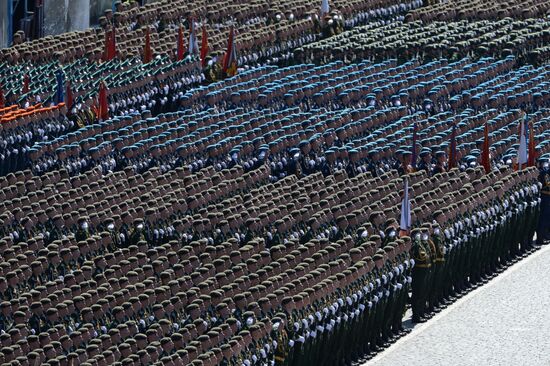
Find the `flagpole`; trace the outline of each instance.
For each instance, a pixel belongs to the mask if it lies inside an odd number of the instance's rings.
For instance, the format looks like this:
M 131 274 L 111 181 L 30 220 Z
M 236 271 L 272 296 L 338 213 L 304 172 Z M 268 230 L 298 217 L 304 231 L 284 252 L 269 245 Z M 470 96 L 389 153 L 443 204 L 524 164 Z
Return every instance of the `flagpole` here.
M 143 63 L 146 64 L 152 61 L 152 55 L 150 39 L 150 31 L 148 25 L 146 28 L 145 38 L 145 42 L 143 56 Z
M 233 25 L 231 25 L 230 30 L 227 49 L 223 62 L 222 73 L 227 77 L 231 77 L 237 75 L 237 62 L 238 64 L 235 46 L 235 30 Z
M 99 113 L 98 119 L 104 121 L 108 119 L 109 117 L 108 105 L 107 94 L 107 89 L 105 84 L 102 80 L 99 85 L 99 94 L 98 99 L 99 109 Z
M 202 27 L 201 44 L 200 59 L 201 57 L 201 65 L 203 68 L 206 67 L 206 57 L 208 53 L 208 40 L 207 36 L 206 23 L 203 21 Z
M 177 49 L 176 53 L 177 53 L 176 57 L 177 61 L 179 61 L 183 60 L 184 56 L 184 41 L 183 28 L 181 24 L 179 26 L 178 32 Z

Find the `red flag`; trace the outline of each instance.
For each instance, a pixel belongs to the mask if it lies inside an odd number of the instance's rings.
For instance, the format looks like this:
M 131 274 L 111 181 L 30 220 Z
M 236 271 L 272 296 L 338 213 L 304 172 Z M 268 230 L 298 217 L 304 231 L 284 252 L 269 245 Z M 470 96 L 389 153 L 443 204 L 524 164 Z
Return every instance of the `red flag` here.
M 143 55 L 143 63 L 146 64 L 152 61 L 152 53 L 150 43 L 150 34 L 149 27 L 147 27 L 146 30 L 145 39 L 145 43 Z
M 70 81 L 67 81 L 66 86 L 66 106 L 70 113 L 70 111 L 72 107 L 74 98 L 73 95 Z
M 202 67 L 206 67 L 206 57 L 208 54 L 208 39 L 207 35 L 206 26 L 204 23 L 202 27 L 201 48 L 200 55 Z
M 29 89 L 30 82 L 30 78 L 28 74 L 25 74 L 24 77 L 23 83 L 22 94 L 25 94 L 29 92 L 30 88 Z
M 223 62 L 223 66 L 222 71 L 228 76 L 233 76 L 237 74 L 237 61 L 235 45 L 234 40 L 234 28 L 235 27 L 231 26 L 228 41 L 227 50 Z
M 108 105 L 107 94 L 107 90 L 104 82 L 102 80 L 99 85 L 99 94 L 98 98 L 99 100 L 98 105 L 99 103 L 98 114 L 98 118 L 103 121 L 108 119 L 109 117 Z
M 535 147 L 535 143 L 534 136 L 535 133 L 533 125 L 532 120 L 528 122 L 529 128 L 529 133 L 528 154 L 528 167 L 530 167 L 535 166 L 537 155 Z
M 181 25 L 179 27 L 178 33 L 177 52 L 177 61 L 179 61 L 183 60 L 185 51 L 184 40 L 183 29 Z
M 110 60 L 116 57 L 117 53 L 116 48 L 116 42 L 115 27 L 113 26 L 111 30 L 111 38 L 109 46 L 110 46 Z
M 105 42 L 103 55 L 102 59 L 103 61 L 107 61 L 111 59 L 110 54 L 111 35 L 111 31 L 110 30 L 106 30 L 105 33 Z
M 456 123 L 453 123 L 451 135 L 451 142 L 448 161 L 448 170 L 450 170 L 456 167 L 457 165 L 457 153 L 456 148 L 457 150 L 456 141 Z
M 116 57 L 116 42 L 115 29 L 113 26 L 110 30 L 106 30 L 105 35 L 105 48 L 103 57 L 103 61 L 107 61 L 111 60 Z
M 491 170 L 490 157 L 489 146 L 490 148 L 489 139 L 489 129 L 487 121 L 486 121 L 484 125 L 484 138 L 482 154 L 481 159 L 481 163 L 485 170 L 486 174 L 490 172 Z
M 0 108 L 4 108 L 5 106 L 5 99 L 3 91 L 2 85 L 0 82 Z

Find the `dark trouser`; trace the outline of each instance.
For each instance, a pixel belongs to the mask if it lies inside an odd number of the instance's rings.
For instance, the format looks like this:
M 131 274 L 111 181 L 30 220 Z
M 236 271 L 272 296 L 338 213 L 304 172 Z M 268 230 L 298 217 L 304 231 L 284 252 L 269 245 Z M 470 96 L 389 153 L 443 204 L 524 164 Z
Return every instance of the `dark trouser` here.
M 390 290 L 391 294 L 387 299 L 387 303 L 384 315 L 382 327 L 382 339 L 386 343 L 391 336 L 391 327 L 393 320 L 394 313 L 396 305 L 396 298 L 395 293 L 393 289 Z
M 412 305 L 413 319 L 424 316 L 426 307 L 426 303 L 428 290 L 427 288 L 430 269 L 428 268 L 420 268 L 416 266 L 412 271 Z
M 441 304 L 443 288 L 444 268 L 444 261 L 437 261 L 433 267 L 432 285 L 431 292 L 429 296 L 430 306 L 431 310 Z
M 303 351 L 302 347 L 303 347 L 302 343 L 295 341 L 295 343 L 289 354 L 289 365 L 300 365 L 300 361 Z
M 512 225 L 513 228 L 517 228 L 513 232 L 511 236 L 510 249 L 510 254 L 511 258 L 515 258 L 518 256 L 519 248 L 519 244 L 521 236 L 522 221 L 520 219 L 519 214 L 515 213 L 513 216 Z
M 403 316 L 405 312 L 406 308 L 407 296 L 407 289 L 406 278 L 402 279 L 403 284 L 401 289 L 397 291 L 397 301 L 394 312 L 393 316 L 392 325 L 392 329 L 394 334 L 398 334 L 403 328 L 402 323 Z
M 386 302 L 384 298 L 380 298 L 373 307 L 374 311 L 374 316 L 372 320 L 372 325 L 370 343 L 370 347 L 374 350 L 380 341 L 380 335 L 382 332 L 382 320 L 384 315 L 384 311 L 386 307 Z
M 545 240 L 548 240 L 550 236 L 550 195 L 542 194 L 541 195 L 540 214 L 536 231 L 537 237 L 537 244 L 543 244 Z
M 448 247 L 445 257 L 446 257 L 447 269 L 445 273 L 445 283 L 447 287 L 446 292 L 446 296 L 452 296 L 456 292 L 459 280 L 461 276 L 460 270 L 461 254 L 461 250 L 458 246 Z

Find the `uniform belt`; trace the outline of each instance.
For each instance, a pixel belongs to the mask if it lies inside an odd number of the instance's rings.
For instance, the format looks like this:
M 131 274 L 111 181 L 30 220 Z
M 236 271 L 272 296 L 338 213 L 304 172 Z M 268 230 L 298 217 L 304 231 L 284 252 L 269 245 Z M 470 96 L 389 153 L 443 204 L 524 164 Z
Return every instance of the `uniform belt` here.
M 542 191 L 543 196 L 544 195 L 546 195 L 550 196 L 550 191 Z
M 431 266 L 431 264 L 416 264 L 415 267 L 420 268 L 430 268 Z

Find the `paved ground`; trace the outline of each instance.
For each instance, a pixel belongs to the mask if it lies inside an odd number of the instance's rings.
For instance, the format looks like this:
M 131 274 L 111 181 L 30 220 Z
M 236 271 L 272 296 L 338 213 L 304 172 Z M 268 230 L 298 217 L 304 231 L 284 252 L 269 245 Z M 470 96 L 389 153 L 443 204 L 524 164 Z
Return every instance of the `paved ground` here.
M 416 325 L 411 333 L 364 365 L 371 366 L 415 366 L 458 365 L 463 366 L 538 365 L 550 365 L 550 244 L 511 267 L 484 286 L 475 290 L 424 324 Z

